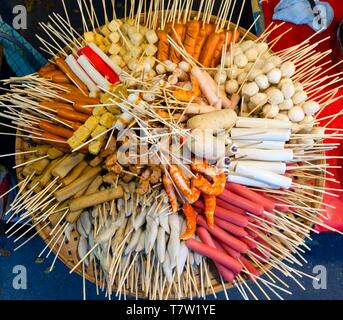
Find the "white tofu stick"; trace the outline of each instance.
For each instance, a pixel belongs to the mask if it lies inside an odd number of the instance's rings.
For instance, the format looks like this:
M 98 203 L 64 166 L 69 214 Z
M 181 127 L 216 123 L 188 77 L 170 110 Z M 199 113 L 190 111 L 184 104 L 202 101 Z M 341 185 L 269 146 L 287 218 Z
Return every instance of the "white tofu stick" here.
M 272 119 L 245 117 L 238 117 L 237 121 L 235 126 L 238 128 L 252 128 L 256 129 L 260 128 L 277 129 L 291 129 L 292 125 L 292 121 L 284 121 L 280 120 Z
M 286 165 L 284 162 L 258 161 L 240 160 L 238 161 L 232 161 L 230 165 L 230 169 L 235 170 L 236 165 L 240 162 L 251 167 L 254 167 L 266 170 L 279 174 L 285 174 L 286 170 L 287 170 Z
M 245 140 L 233 140 L 233 143 L 239 148 L 245 148 L 245 147 L 250 145 L 250 147 L 257 149 L 264 149 L 279 150 L 283 150 L 285 145 L 285 142 L 281 141 L 265 141 Z
M 243 140 L 264 141 L 289 141 L 291 133 L 291 129 L 268 129 L 262 128 L 256 127 L 258 128 L 233 128 L 230 134 L 232 140 Z
M 229 177 L 228 181 L 231 182 L 247 186 L 262 188 L 278 189 L 278 187 L 276 186 L 270 185 L 254 179 L 241 176 L 231 175 L 229 175 Z
M 292 183 L 292 179 L 288 177 L 281 175 L 275 173 L 270 171 L 254 167 L 251 167 L 247 165 L 242 162 L 239 162 L 236 167 L 236 172 L 239 174 L 252 176 L 254 180 L 255 179 L 264 183 L 269 184 L 276 186 L 280 188 L 288 189 L 291 187 Z
M 242 160 L 249 160 L 270 161 L 274 161 L 291 162 L 293 159 L 293 150 L 289 149 L 279 150 L 268 150 L 258 149 L 240 148 L 236 154 L 235 153 L 235 158 L 242 158 Z

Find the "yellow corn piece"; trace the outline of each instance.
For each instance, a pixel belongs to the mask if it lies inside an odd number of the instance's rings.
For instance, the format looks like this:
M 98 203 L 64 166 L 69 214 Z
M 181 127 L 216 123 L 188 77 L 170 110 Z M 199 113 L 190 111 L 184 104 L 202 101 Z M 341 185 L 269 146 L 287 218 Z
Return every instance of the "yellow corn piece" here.
M 91 154 L 96 155 L 99 153 L 103 144 L 103 140 L 94 140 L 96 141 L 92 141 L 89 145 L 88 149 Z
M 74 133 L 74 136 L 79 140 L 83 142 L 84 141 L 90 136 L 91 132 L 86 126 L 82 125 L 81 127 L 77 129 Z
M 91 132 L 95 130 L 95 129 L 99 123 L 99 122 L 98 118 L 94 116 L 90 116 L 86 122 L 84 124 L 85 127 L 91 131 Z
M 103 114 L 102 114 L 99 123 L 100 121 L 100 124 L 107 128 L 109 128 L 113 126 L 113 122 L 115 121 L 115 117 L 112 113 L 108 112 Z

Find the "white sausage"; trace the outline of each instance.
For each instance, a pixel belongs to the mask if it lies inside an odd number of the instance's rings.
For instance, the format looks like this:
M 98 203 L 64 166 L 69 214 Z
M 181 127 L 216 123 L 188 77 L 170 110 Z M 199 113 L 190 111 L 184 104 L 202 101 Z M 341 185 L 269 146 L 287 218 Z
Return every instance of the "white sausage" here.
M 247 148 L 246 148 L 242 148 L 237 150 L 239 151 L 235 154 L 235 158 L 238 158 L 245 157 L 242 159 L 247 160 L 271 161 L 281 161 L 288 162 L 293 161 L 293 149 L 275 150 L 251 149 Z
M 255 187 L 272 189 L 276 189 L 276 187 L 262 182 L 257 180 L 241 176 L 231 175 L 229 175 L 228 181 L 239 184 L 247 186 Z
M 284 162 L 272 162 L 258 161 L 240 160 L 238 161 L 233 161 L 231 162 L 232 168 L 230 165 L 230 169 L 233 168 L 232 171 L 235 168 L 238 162 L 242 162 L 247 165 L 253 167 L 262 168 L 260 169 L 268 170 L 275 173 L 280 174 L 285 174 L 286 170 L 287 170 L 286 165 Z
M 247 165 L 241 162 L 239 162 L 236 167 L 236 172 L 239 174 L 252 176 L 255 179 L 265 183 L 268 184 L 274 185 L 280 188 L 288 189 L 291 187 L 292 183 L 292 179 L 288 177 L 281 175 L 275 173 L 270 171 L 259 168 L 254 167 L 250 167 Z
M 274 141 L 288 141 L 290 138 L 291 130 L 287 128 L 269 129 L 261 127 L 256 127 L 254 128 L 233 128 L 231 131 L 231 137 L 234 141 L 235 139 L 242 140 L 252 140 L 263 141 L 267 140 Z M 255 117 L 254 120 L 258 120 Z
M 284 149 L 285 143 L 286 142 L 280 141 L 266 141 L 268 140 L 263 141 L 243 140 L 233 140 L 233 143 L 237 145 L 240 149 L 240 147 L 244 148 L 247 145 L 251 145 L 252 148 L 261 149 L 281 150 Z

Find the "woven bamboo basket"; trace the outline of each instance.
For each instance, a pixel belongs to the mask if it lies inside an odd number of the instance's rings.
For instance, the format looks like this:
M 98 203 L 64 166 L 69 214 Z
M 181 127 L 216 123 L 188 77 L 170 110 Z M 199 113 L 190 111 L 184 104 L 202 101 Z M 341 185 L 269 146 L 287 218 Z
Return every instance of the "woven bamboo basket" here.
M 75 227 L 71 233 L 70 241 L 66 241 L 62 244 L 60 239 L 58 242 L 58 246 L 63 245 L 59 253 L 58 257 L 67 267 L 71 269 L 76 265 L 79 260 L 77 253 L 77 248 L 80 235 Z M 38 224 L 35 228 L 39 230 L 39 235 L 45 242 L 47 245 L 51 237 L 49 234 L 52 229 L 51 225 L 42 230 L 40 230 L 43 226 L 42 224 Z M 218 293 L 223 290 L 223 286 L 215 276 L 215 275 L 210 269 L 210 278 L 215 292 Z M 28 142 L 25 138 L 17 137 L 16 140 L 16 152 L 26 151 Z M 96 282 L 93 268 L 91 264 L 89 267 L 85 267 L 85 278 L 93 283 Z M 247 34 L 246 39 L 257 40 L 256 35 L 252 34 L 242 27 L 238 27 L 237 30 L 241 35 Z M 311 186 L 324 187 L 324 174 L 323 174 L 311 182 Z M 20 164 L 27 160 L 25 155 L 18 155 L 16 158 L 16 165 Z M 16 170 L 18 181 L 22 181 L 24 178 L 22 174 L 22 166 Z M 147 298 L 145 292 L 138 292 L 138 298 Z M 83 276 L 82 266 L 80 266 L 74 271 Z M 225 283 L 225 287 L 229 289 L 233 287 L 233 283 Z M 198 287 L 200 291 L 200 275 L 195 275 L 198 282 Z M 269 264 L 264 264 L 264 270 L 270 270 L 271 268 Z M 314 208 L 319 208 L 321 204 L 315 203 L 310 206 Z M 206 294 L 211 294 L 213 293 L 211 289 L 207 289 Z M 57 250 L 57 246 L 54 246 L 53 251 L 56 255 Z M 231 22 L 231 29 L 233 29 L 237 26 Z M 303 220 L 303 224 L 312 225 L 307 221 Z M 215 21 L 216 17 L 212 15 L 211 22 Z M 194 17 L 197 13 L 193 11 L 191 16 Z M 171 300 L 178 297 L 170 295 Z M 325 163 L 324 159 L 323 161 L 318 161 L 318 163 Z M 304 238 L 304 236 L 299 233 L 300 237 Z M 115 285 L 112 290 L 116 291 Z M 315 193 L 319 196 L 322 194 Z M 130 292 L 126 294 L 129 296 Z

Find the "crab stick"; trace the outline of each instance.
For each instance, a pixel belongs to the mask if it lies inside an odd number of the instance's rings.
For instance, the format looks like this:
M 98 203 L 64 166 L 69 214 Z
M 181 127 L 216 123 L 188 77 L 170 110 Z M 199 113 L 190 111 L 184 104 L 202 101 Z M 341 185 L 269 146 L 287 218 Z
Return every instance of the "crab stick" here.
M 218 246 L 218 244 L 216 245 L 208 231 L 205 228 L 202 227 L 198 228 L 197 233 L 199 237 L 203 243 L 209 246 L 217 249 L 223 252 L 224 253 L 226 253 L 225 250 Z M 234 278 L 234 273 L 226 267 L 216 261 L 214 261 L 214 263 L 218 271 L 223 277 L 226 281 L 232 281 Z
M 245 148 L 240 148 L 235 155 L 235 158 L 244 158 L 244 160 L 252 160 L 267 161 L 271 161 L 275 162 L 276 161 L 289 162 L 293 161 L 294 156 L 293 155 L 293 150 L 291 149 L 277 150 L 265 150 L 261 149 Z
M 273 211 L 275 207 L 275 203 L 269 199 L 258 193 L 246 187 L 239 184 L 233 183 L 227 183 L 225 187 L 226 189 L 231 191 L 254 202 L 259 204 L 263 206 L 266 211 L 270 211 L 271 212 Z
M 278 187 L 279 188 L 288 189 L 291 187 L 292 183 L 292 179 L 288 177 L 281 175 L 275 173 L 270 171 L 254 167 L 250 167 L 244 164 L 239 162 L 236 167 L 236 171 L 238 174 L 245 175 L 253 176 L 254 178 L 255 179 Z
M 271 171 L 278 174 L 285 174 L 287 169 L 286 164 L 283 162 L 261 161 L 252 161 L 240 159 L 239 162 L 242 162 L 247 165 L 253 167 L 255 167 Z M 239 161 L 232 161 L 230 165 L 230 170 L 235 171 L 236 166 L 238 162 Z
M 96 85 L 88 75 L 79 64 L 73 55 L 69 55 L 65 60 L 68 65 L 78 78 L 86 85 L 90 92 L 95 92 L 99 90 Z
M 105 77 L 97 70 L 96 69 L 87 58 L 85 55 L 80 55 L 77 60 L 77 61 L 81 66 L 83 69 L 92 80 L 95 84 L 102 88 L 107 89 L 108 89 L 109 85 L 109 84 Z
M 214 226 L 210 228 L 207 223 L 205 219 L 201 216 L 197 216 L 197 224 L 207 229 L 212 235 L 228 245 L 229 246 L 238 251 L 242 253 L 246 253 L 248 250 L 248 246 L 243 242 L 230 234 L 219 227 L 215 225 Z
M 201 242 L 194 239 L 188 239 L 186 242 L 186 246 L 190 249 L 217 262 L 224 266 L 235 273 L 240 273 L 242 269 L 242 267 L 240 263 L 236 260 L 227 254 L 216 248 L 214 248 Z
M 292 127 L 292 123 L 291 121 L 287 121 L 274 119 L 258 118 L 248 117 L 238 117 L 237 121 L 235 126 L 238 128 L 254 128 L 254 129 L 258 128 L 279 129 L 291 129 Z
M 256 127 L 257 128 L 233 128 L 230 133 L 232 140 L 244 140 L 265 141 L 289 141 L 291 134 L 291 129 L 268 129 Z
M 239 148 L 243 148 L 251 146 L 252 147 L 256 149 L 262 149 L 279 150 L 283 150 L 285 146 L 285 142 L 283 141 L 265 141 L 247 140 L 232 140 L 233 143 Z
M 229 210 L 222 207 L 218 205 L 218 200 L 220 200 L 221 199 L 217 199 L 217 205 L 215 211 L 215 216 L 223 220 L 227 221 L 236 225 L 237 226 L 244 227 L 248 225 L 249 221 L 247 217 L 247 216 Z M 195 204 L 196 207 L 200 209 L 204 210 L 204 205 L 202 201 L 197 201 Z

